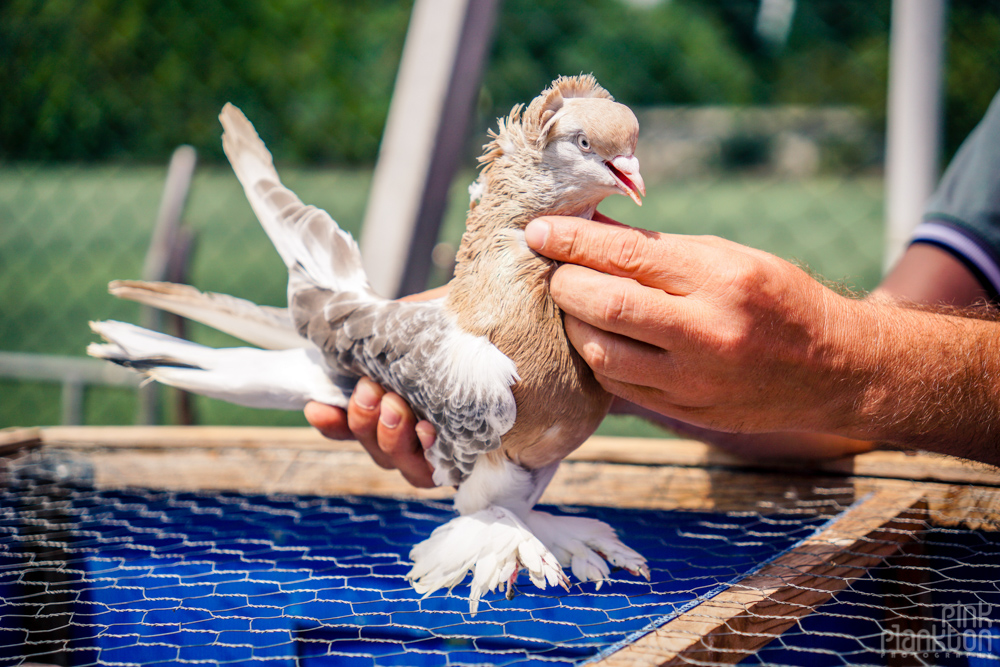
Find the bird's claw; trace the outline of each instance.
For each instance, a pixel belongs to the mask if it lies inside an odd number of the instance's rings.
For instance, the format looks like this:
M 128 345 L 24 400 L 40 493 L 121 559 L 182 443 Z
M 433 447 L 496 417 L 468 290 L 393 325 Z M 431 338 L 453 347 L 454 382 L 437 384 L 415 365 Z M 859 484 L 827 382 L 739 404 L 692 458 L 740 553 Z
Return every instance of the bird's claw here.
M 533 511 L 524 518 L 535 534 L 545 536 L 545 544 L 559 559 L 560 564 L 565 568 L 571 568 L 574 575 L 580 582 L 594 581 L 598 590 L 609 577 L 612 566 L 623 569 L 634 575 L 650 580 L 650 573 L 645 558 L 621 542 L 612 528 L 601 521 L 583 517 L 556 516 L 545 512 Z

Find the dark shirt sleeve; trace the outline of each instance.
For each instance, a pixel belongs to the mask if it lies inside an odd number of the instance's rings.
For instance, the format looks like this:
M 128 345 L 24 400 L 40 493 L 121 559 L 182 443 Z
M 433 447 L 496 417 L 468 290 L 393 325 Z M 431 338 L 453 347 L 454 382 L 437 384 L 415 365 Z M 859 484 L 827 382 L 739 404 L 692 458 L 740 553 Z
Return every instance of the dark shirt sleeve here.
M 965 264 L 977 277 L 994 302 L 1000 291 L 1000 92 L 994 98 L 981 122 L 966 139 L 953 159 L 926 207 L 922 223 L 915 231 L 910 243 L 929 243 L 946 250 Z

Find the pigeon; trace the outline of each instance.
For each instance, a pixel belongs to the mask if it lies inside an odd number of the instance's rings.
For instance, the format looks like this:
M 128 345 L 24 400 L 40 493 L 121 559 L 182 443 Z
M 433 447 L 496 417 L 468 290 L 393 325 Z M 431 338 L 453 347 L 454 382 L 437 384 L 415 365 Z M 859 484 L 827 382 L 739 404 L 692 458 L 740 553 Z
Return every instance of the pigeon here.
M 608 581 L 612 566 L 649 579 L 647 560 L 623 543 L 607 523 L 580 516 L 561 516 L 533 509 L 564 458 L 592 434 L 607 413 L 611 400 L 566 337 L 562 313 L 549 294 L 549 279 L 557 264 L 527 248 L 523 234 L 528 221 L 546 214 L 592 218 L 602 199 L 622 193 L 641 205 L 645 190 L 635 152 L 639 124 L 630 108 L 617 102 L 591 75 L 558 78 L 526 107 L 518 105 L 490 131 L 479 176 L 470 189 L 470 211 L 447 295 L 430 301 L 391 301 L 375 294 L 367 281 L 356 242 L 325 211 L 302 203 L 279 179 L 269 152 L 244 114 L 228 103 L 221 113 L 224 149 L 255 213 L 288 269 L 288 309 L 262 307 L 238 298 L 167 283 L 113 282 L 110 292 L 208 324 L 259 347 L 213 349 L 116 321 L 90 323 L 105 342 L 90 344 L 87 353 L 135 370 L 159 382 L 242 405 L 298 410 L 311 400 L 345 408 L 357 378 L 367 376 L 408 400 L 415 414 L 435 426 L 438 438 L 426 452 L 435 484 L 457 486 L 453 504 L 458 514 L 409 552 L 414 565 L 406 577 L 420 595 L 456 587 L 472 572 L 469 602 L 474 615 L 484 594 L 498 589 L 512 598 L 521 571 L 538 587 L 569 586 L 566 568 L 582 583 Z

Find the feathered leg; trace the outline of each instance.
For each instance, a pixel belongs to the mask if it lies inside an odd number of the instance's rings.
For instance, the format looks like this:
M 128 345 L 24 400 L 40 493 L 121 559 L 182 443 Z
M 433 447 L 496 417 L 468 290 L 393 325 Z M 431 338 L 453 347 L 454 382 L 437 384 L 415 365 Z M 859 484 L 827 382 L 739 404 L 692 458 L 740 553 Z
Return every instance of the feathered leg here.
M 546 512 L 531 510 L 522 518 L 533 533 L 540 536 L 544 544 L 556 557 L 562 567 L 571 569 L 575 577 L 581 582 L 594 581 L 599 589 L 610 574 L 608 563 L 649 580 L 650 574 L 645 558 L 621 542 L 613 528 L 604 522 L 592 518 L 554 515 Z
M 480 458 L 472 472 L 459 488 L 454 502 L 460 516 L 439 527 L 425 540 L 411 550 L 410 557 L 415 564 L 407 576 L 417 592 L 427 595 L 442 588 L 451 589 L 463 581 L 468 571 L 473 573 L 470 594 L 470 613 L 476 614 L 482 594 L 499 588 L 511 594 L 511 586 L 523 568 L 534 585 L 540 588 L 557 585 L 568 589 L 569 581 L 562 568 L 570 568 L 581 582 L 594 581 L 600 585 L 611 573 L 607 562 L 649 579 L 649 571 L 644 558 L 621 542 L 611 527 L 595 519 L 555 515 L 530 509 L 541 493 L 535 486 L 546 483 L 551 475 L 537 476 L 503 458 L 486 456 Z
M 501 506 L 495 505 L 469 515 L 460 516 L 437 528 L 430 537 L 417 545 L 409 553 L 415 564 L 407 576 L 417 592 L 426 595 L 443 588 L 451 589 L 463 581 L 469 571 L 473 573 L 470 595 L 470 614 L 476 615 L 481 595 L 497 589 L 508 590 L 522 568 L 527 572 L 532 582 L 540 589 L 556 584 L 568 589 L 569 583 L 556 558 L 540 541 L 514 512 Z

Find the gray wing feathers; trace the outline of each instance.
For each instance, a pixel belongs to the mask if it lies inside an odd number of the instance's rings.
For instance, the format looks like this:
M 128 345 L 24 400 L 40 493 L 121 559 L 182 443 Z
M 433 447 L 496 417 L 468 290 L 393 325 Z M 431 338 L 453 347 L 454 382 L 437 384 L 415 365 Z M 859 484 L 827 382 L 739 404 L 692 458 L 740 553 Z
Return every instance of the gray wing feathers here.
M 224 128 L 223 147 L 255 213 L 289 269 L 288 299 L 290 312 L 298 334 L 317 346 L 336 373 L 368 376 L 404 397 L 420 417 L 433 423 L 439 436 L 427 455 L 434 466 L 436 484 L 457 484 L 468 474 L 480 454 L 500 447 L 500 437 L 513 426 L 516 409 L 511 387 L 518 380 L 514 363 L 486 339 L 463 332 L 443 307 L 443 301 L 402 303 L 383 300 L 372 292 L 364 273 L 357 244 L 325 211 L 304 204 L 280 182 L 269 153 L 246 117 L 229 103 L 219 116 Z
M 513 426 L 517 408 L 510 388 L 518 379 L 515 364 L 486 339 L 463 332 L 443 307 L 443 300 L 412 302 L 373 301 L 357 293 L 334 294 L 324 290 L 308 290 L 297 295 L 290 308 L 300 332 L 325 350 L 329 364 L 355 374 L 369 376 L 406 399 L 419 417 L 432 423 L 438 432 L 437 441 L 426 454 L 435 468 L 435 482 L 440 485 L 460 483 L 469 473 L 479 455 L 500 447 L 501 437 Z
M 314 347 L 309 341 L 298 334 L 287 309 L 259 306 L 247 300 L 219 293 L 202 292 L 191 286 L 164 282 L 126 281 L 114 281 L 109 284 L 109 292 L 117 297 L 132 300 L 170 312 L 207 325 L 258 346 L 268 349 L 282 349 Z
M 371 291 L 362 267 L 359 249 L 351 235 L 340 229 L 328 213 L 313 206 L 307 206 L 292 192 L 283 186 L 274 168 L 271 156 L 251 124 L 239 109 L 227 103 L 219 117 L 224 128 L 223 147 L 257 217 L 288 268 L 290 274 L 289 293 L 312 285 L 331 289 Z

